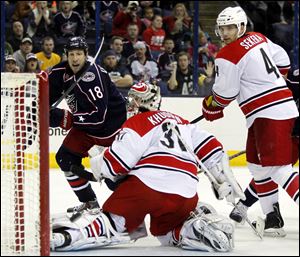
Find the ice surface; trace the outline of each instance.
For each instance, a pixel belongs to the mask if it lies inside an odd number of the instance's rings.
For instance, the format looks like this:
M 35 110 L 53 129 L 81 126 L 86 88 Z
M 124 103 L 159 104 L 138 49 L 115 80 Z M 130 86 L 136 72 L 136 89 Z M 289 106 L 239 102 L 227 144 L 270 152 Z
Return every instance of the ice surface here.
M 235 235 L 235 248 L 233 252 L 221 255 L 234 255 L 239 256 L 243 255 L 278 256 L 299 256 L 299 208 L 290 198 L 285 191 L 280 188 L 279 193 L 279 200 L 281 212 L 285 222 L 285 229 L 288 235 L 284 238 L 265 238 L 261 240 L 256 236 L 248 225 L 243 225 L 236 226 Z M 126 245 L 113 246 L 100 249 L 89 250 L 74 252 L 51 252 L 51 255 L 62 256 L 62 255 L 83 256 L 143 256 L 147 255 L 154 256 L 174 256 L 199 255 L 203 256 L 212 255 L 220 256 L 220 253 L 208 253 L 196 251 L 188 251 L 173 247 L 162 247 L 157 239 L 151 235 L 146 238 L 138 240 L 134 243 Z M 64 212 L 68 207 L 78 205 L 78 200 L 67 183 L 62 171 L 57 170 L 51 170 L 50 181 L 50 210 L 51 214 Z M 204 174 L 201 174 L 198 188 L 199 200 L 212 204 L 220 214 L 228 216 L 233 207 L 225 202 L 225 200 L 221 201 L 216 200 L 211 190 L 209 181 Z M 249 171 L 245 168 L 234 168 L 234 173 L 243 189 L 247 186 L 251 178 Z M 105 184 L 93 183 L 92 185 L 96 193 L 101 205 L 111 193 L 107 188 Z M 263 216 L 258 202 L 249 209 L 248 213 L 250 220 L 254 220 L 258 216 Z M 149 224 L 149 218 L 147 215 L 145 223 Z

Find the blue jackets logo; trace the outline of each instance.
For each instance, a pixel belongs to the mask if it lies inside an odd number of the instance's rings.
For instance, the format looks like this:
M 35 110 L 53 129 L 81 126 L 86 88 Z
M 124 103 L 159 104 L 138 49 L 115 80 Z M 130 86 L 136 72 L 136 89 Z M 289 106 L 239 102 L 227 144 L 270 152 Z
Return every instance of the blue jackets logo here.
M 95 80 L 95 74 L 91 72 L 88 72 L 83 76 L 82 81 L 86 82 L 90 82 L 94 80 Z

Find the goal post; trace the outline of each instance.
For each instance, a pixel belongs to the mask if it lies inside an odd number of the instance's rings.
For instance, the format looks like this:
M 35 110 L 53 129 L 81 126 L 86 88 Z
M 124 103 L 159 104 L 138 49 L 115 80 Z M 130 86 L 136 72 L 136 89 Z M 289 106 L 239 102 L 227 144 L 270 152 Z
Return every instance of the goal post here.
M 44 256 L 50 254 L 50 244 L 49 187 L 49 112 L 48 77 L 46 72 L 42 72 L 38 74 L 30 73 L 1 73 L 1 255 L 39 255 Z

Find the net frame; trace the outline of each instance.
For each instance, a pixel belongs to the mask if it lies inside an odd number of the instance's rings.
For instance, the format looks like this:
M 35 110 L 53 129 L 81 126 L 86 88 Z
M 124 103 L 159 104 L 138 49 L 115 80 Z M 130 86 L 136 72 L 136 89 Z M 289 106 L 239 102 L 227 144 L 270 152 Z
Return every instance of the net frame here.
M 14 218 L 14 226 L 15 232 L 13 245 L 11 247 L 12 251 L 7 254 L 24 255 L 31 255 L 35 254 L 43 256 L 50 255 L 50 226 L 49 203 L 49 109 L 48 76 L 46 72 L 42 72 L 38 74 L 30 73 L 1 73 L 1 99 L 3 94 L 6 93 L 6 97 L 12 97 L 14 101 L 13 106 L 14 115 L 12 115 L 15 140 L 14 150 L 15 154 L 14 163 L 10 168 L 14 167 L 14 197 L 14 214 L 12 214 Z M 25 160 L 26 156 L 25 151 L 28 146 L 28 138 L 26 138 L 27 126 L 26 127 L 27 118 L 25 115 L 25 102 L 27 95 L 25 88 L 28 81 L 36 81 L 39 90 L 35 91 L 37 111 L 37 134 L 39 145 L 38 159 L 39 175 L 39 218 L 36 229 L 39 229 L 39 240 L 38 253 L 28 253 L 26 247 L 26 237 L 32 236 L 25 230 L 26 222 L 26 211 L 25 190 L 28 185 L 25 181 Z M 9 118 L 9 106 L 6 106 L 4 117 L 1 121 L 1 146 L 2 144 L 2 135 Z M 1 178 L 4 173 L 1 163 Z M 2 238 L 1 240 L 1 256 L 2 254 Z M 4 190 L 1 182 L 1 191 Z M 2 234 L 2 223 L 1 230 L 1 238 Z M 2 154 L 6 154 L 1 152 L 1 160 Z M 1 205 L 1 213 L 2 211 L 2 203 Z

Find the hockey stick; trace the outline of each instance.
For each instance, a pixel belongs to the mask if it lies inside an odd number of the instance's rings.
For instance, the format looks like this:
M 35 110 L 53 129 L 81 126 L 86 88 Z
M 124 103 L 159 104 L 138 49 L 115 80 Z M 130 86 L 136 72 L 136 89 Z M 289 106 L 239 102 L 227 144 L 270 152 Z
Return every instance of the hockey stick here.
M 81 75 L 78 79 L 78 80 L 73 82 L 73 83 L 63 94 L 51 107 L 50 110 L 52 110 L 56 108 L 61 102 L 73 89 L 82 79 L 87 72 L 90 68 L 93 64 L 94 65 L 102 48 L 104 41 L 104 37 L 102 37 L 101 43 L 97 52 L 95 56 L 90 63 L 90 64 L 87 68 Z
M 174 124 L 170 123 L 169 124 L 169 129 L 171 129 L 175 134 L 187 150 L 192 154 L 199 165 L 201 169 L 208 178 L 210 182 L 216 185 L 219 185 L 214 176 L 212 176 L 206 167 L 194 152 L 186 143 L 176 129 L 175 130 Z M 252 224 L 248 217 L 244 217 L 246 221 L 254 231 L 257 236 L 261 239 L 262 239 L 262 236 L 261 235 Z M 241 194 L 245 197 L 244 193 L 240 190 L 242 192 L 238 192 L 238 191 L 240 188 L 240 186 L 232 180 L 231 182 L 232 184 L 232 186 L 238 190 L 235 190 L 236 192 L 239 196 L 239 198 L 241 198 L 239 194 Z M 228 180 L 229 178 L 224 172 L 224 176 L 225 175 Z M 233 202 L 232 204 L 236 207 L 237 205 Z
M 229 159 L 230 160 L 231 160 L 237 157 L 246 153 L 246 151 L 244 150 L 241 151 L 228 157 Z
M 204 117 L 203 115 L 200 116 L 190 122 L 192 124 L 196 123 L 202 120 Z
M 229 160 L 233 159 L 247 152 L 244 150 L 242 151 L 241 151 L 231 156 L 229 156 Z M 203 115 L 200 116 L 190 122 L 192 124 L 196 123 L 202 120 L 204 117 Z

